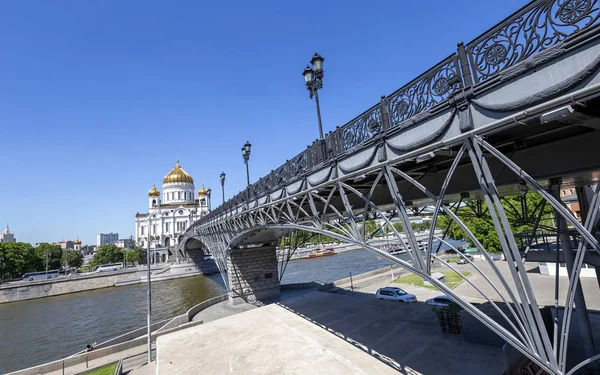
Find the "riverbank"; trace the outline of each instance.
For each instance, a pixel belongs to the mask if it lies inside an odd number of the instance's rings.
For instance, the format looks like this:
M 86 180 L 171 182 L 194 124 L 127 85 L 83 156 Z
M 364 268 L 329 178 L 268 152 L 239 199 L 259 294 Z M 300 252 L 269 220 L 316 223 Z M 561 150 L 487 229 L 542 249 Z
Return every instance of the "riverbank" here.
M 134 269 L 129 269 L 113 272 L 83 274 L 70 277 L 61 277 L 47 280 L 31 281 L 22 281 L 0 287 L 0 304 L 50 297 L 105 288 L 147 283 L 147 269 L 141 267 Z M 155 282 L 219 272 L 215 267 L 206 267 L 202 270 L 193 263 L 187 264 L 177 264 L 151 268 L 151 281 Z

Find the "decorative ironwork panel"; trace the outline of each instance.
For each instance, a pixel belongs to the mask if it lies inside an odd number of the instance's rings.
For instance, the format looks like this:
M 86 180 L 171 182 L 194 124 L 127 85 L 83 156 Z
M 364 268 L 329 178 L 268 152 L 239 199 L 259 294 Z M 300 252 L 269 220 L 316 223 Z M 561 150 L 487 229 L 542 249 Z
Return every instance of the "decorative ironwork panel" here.
M 379 104 L 376 105 L 335 131 L 342 137 L 341 147 L 337 151 L 342 152 L 360 144 L 369 139 L 374 135 L 381 130 L 381 112 Z
M 402 122 L 446 100 L 456 90 L 457 85 L 451 83 L 453 77 L 460 77 L 458 59 L 458 55 L 452 55 L 419 77 L 395 92 L 388 97 L 388 106 L 392 124 L 389 124 L 392 128 Z
M 467 45 L 467 50 L 474 78 L 476 83 L 484 81 L 497 73 L 522 61 L 543 50 L 556 45 L 570 36 L 600 24 L 599 20 L 600 12 L 599 0 L 543 0 L 534 2 L 523 8 L 509 18 Z
M 289 182 L 293 181 L 304 174 L 308 169 L 308 155 L 306 151 L 304 151 L 292 159 L 286 162 L 283 167 L 282 174 L 284 181 Z

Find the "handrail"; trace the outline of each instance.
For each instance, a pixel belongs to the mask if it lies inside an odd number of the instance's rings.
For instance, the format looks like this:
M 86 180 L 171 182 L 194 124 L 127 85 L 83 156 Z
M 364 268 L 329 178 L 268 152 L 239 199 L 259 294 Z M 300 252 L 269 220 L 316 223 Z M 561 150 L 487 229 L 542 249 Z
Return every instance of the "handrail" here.
M 305 150 L 204 216 L 198 221 L 204 224 L 225 213 L 245 209 L 252 198 L 263 196 L 303 177 L 322 164 L 332 162 L 354 148 L 367 142 L 375 136 L 391 129 L 405 130 L 418 125 L 420 121 L 434 113 L 438 107 L 446 105 L 454 94 L 472 85 L 477 86 L 503 71 L 551 47 L 555 47 L 569 38 L 573 38 L 596 27 L 600 30 L 600 0 L 537 0 L 529 3 L 466 45 L 458 43 L 458 52 L 449 56 L 387 97 L 383 96 L 382 100 L 344 125 L 327 134 L 325 138 L 327 155 L 319 155 L 320 144 L 316 141 Z M 186 234 L 194 229 L 190 226 Z
M 521 62 L 530 57 L 544 50 L 557 45 L 566 39 L 600 24 L 600 5 L 598 0 L 539 0 L 533 1 L 478 37 L 468 44 L 466 48 L 475 83 L 482 82 L 502 71 Z

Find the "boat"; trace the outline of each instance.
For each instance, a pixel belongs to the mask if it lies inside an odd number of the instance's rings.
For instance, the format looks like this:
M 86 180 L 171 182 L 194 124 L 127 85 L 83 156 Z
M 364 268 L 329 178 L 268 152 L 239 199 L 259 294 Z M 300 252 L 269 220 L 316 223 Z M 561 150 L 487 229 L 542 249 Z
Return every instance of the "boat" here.
M 323 249 L 321 249 L 317 250 L 316 255 L 318 257 L 334 255 L 338 254 L 332 249 L 330 248 L 328 249 L 321 250 Z
M 337 253 L 332 249 L 319 249 L 317 250 L 309 253 L 305 255 L 300 256 L 298 259 L 313 259 L 322 257 L 327 256 L 336 255 Z

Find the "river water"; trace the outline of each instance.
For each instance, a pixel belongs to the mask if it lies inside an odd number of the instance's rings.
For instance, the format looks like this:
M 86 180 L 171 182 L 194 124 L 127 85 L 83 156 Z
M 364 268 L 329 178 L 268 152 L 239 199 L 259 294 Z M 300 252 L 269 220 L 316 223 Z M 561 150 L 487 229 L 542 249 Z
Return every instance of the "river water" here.
M 146 325 L 146 283 L 128 286 L 110 288 L 6 304 L 0 304 L 0 374 L 59 359 L 84 349 L 86 345 L 95 342 L 99 343 L 142 326 Z M 315 281 L 321 283 L 331 282 L 354 275 L 389 266 L 392 262 L 367 250 L 356 250 L 316 259 L 290 261 L 282 279 L 282 284 Z M 176 279 L 154 283 L 152 289 L 152 321 L 157 322 L 183 313 L 193 306 L 215 296 L 226 292 L 219 274 Z

